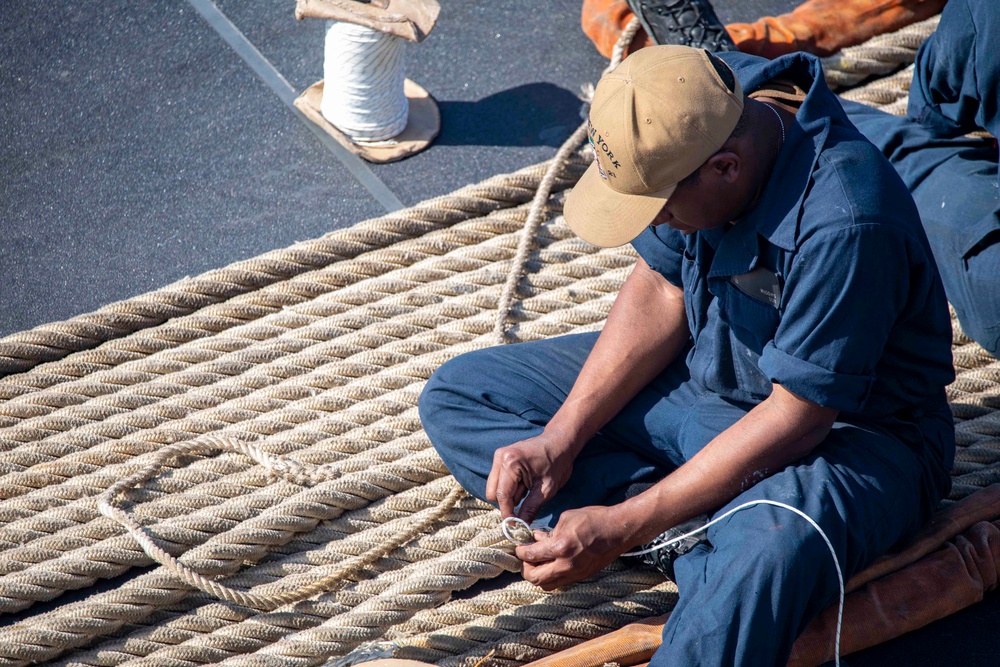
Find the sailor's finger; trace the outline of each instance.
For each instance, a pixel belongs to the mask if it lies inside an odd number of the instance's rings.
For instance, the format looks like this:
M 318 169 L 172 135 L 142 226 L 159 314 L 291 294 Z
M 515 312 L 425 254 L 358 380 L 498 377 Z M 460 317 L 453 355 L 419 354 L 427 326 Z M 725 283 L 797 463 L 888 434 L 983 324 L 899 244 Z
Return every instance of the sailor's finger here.
M 515 549 L 515 555 L 524 562 L 528 562 L 536 564 L 544 562 L 551 559 L 551 555 L 547 552 L 534 548 L 541 541 L 546 541 L 549 537 L 549 532 L 540 530 L 533 530 L 532 534 L 536 541 L 533 543 L 519 545 Z
M 539 487 L 536 486 L 530 490 L 520 507 L 518 513 L 519 518 L 529 523 L 535 519 L 546 499 L 543 495 Z
M 572 567 L 567 560 L 558 560 L 536 565 L 526 562 L 522 568 L 522 574 L 526 580 L 544 590 L 549 591 L 574 583 L 577 579 L 573 574 Z
M 519 456 L 509 446 L 496 451 L 490 475 L 487 481 L 487 500 L 497 503 L 504 518 L 514 516 L 514 511 L 516 507 L 528 492 L 528 474 Z
M 520 546 L 515 550 L 515 554 L 523 561 L 533 563 L 543 563 L 555 560 L 561 556 L 561 550 L 549 534 L 541 531 L 536 531 L 535 536 L 537 541 L 532 544 Z
M 503 517 L 515 516 L 515 509 L 520 501 L 527 493 L 527 488 L 518 478 L 508 477 L 506 480 L 502 474 L 496 493 L 496 501 Z
M 494 461 L 487 479 L 485 493 L 486 499 L 490 502 L 496 502 L 496 498 L 497 488 L 501 471 L 501 467 L 498 459 L 494 456 Z

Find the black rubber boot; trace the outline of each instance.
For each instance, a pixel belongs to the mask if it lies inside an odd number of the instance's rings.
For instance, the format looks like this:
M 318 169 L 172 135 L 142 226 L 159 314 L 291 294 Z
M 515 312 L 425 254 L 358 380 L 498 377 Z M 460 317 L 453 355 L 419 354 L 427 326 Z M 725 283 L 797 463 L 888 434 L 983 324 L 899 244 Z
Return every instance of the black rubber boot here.
M 630 7 L 640 21 L 646 32 L 656 44 L 684 45 L 713 51 L 737 51 L 737 47 L 723 25 L 717 17 L 709 0 L 627 0 Z

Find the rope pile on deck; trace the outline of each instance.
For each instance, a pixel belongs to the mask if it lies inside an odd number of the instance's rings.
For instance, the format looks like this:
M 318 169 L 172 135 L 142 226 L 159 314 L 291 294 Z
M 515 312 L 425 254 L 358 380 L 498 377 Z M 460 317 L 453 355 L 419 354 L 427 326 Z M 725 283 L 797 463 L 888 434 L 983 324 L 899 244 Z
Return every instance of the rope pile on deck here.
M 0 420 L 0 608 L 11 622 L 0 628 L 0 666 L 50 661 L 61 665 L 148 666 L 221 664 L 302 667 L 322 664 L 375 640 L 396 642 L 399 657 L 470 667 L 492 650 L 489 666 L 522 664 L 672 607 L 677 589 L 653 571 L 615 563 L 593 580 L 550 595 L 519 579 L 496 589 L 476 584 L 519 568 L 492 508 L 459 492 L 420 428 L 415 405 L 424 382 L 441 363 L 464 351 L 496 344 L 498 332 L 519 341 L 599 329 L 636 256 L 630 247 L 598 249 L 576 238 L 560 219 L 561 194 L 579 178 L 590 159 L 570 146 L 557 162 L 529 167 L 324 237 L 242 262 L 85 315 L 0 339 Z M 958 424 L 959 449 L 951 501 L 1000 480 L 1000 363 L 960 333 L 955 322 L 954 354 L 958 378 L 948 392 Z M 134 536 L 137 530 L 206 582 L 250 595 L 218 601 L 168 565 L 122 580 L 80 601 L 60 603 L 61 596 L 155 564 Z M 137 523 L 131 530 L 101 512 L 101 502 L 120 508 Z M 249 444 L 241 451 L 206 452 L 223 441 Z M 527 239 L 521 233 L 529 216 L 539 223 Z M 888 102 L 898 109 L 905 87 Z

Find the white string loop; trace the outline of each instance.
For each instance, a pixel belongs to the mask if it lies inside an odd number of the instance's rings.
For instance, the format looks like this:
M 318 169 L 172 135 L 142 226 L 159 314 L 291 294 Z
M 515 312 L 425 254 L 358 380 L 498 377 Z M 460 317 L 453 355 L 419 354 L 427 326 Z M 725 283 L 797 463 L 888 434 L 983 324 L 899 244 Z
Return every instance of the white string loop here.
M 358 143 L 386 141 L 398 135 L 406 128 L 409 106 L 404 92 L 405 64 L 404 39 L 371 28 L 341 21 L 328 21 L 325 42 L 324 79 L 324 91 L 321 103 L 321 112 L 324 118 Z
M 504 518 L 500 525 L 501 531 L 505 538 L 510 542 L 516 545 L 522 546 L 534 543 L 533 531 L 530 525 L 526 522 L 518 517 L 511 517 Z

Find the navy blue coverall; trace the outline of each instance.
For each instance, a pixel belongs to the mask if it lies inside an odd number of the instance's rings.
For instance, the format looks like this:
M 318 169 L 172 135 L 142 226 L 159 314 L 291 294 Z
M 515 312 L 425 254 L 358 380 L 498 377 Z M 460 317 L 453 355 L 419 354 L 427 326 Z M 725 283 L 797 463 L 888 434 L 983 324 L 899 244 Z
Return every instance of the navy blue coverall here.
M 582 449 L 569 481 L 543 509 L 539 521 L 553 526 L 566 508 L 620 503 L 632 483 L 660 481 L 767 397 L 775 381 L 802 398 L 842 411 L 830 434 L 807 458 L 763 478 L 715 513 L 758 498 L 788 503 L 814 518 L 832 542 L 845 579 L 920 527 L 949 488 L 955 435 L 943 388 L 952 380 L 950 321 L 943 289 L 911 196 L 885 157 L 853 127 L 823 79 L 817 58 L 799 53 L 772 61 L 736 53 L 721 54 L 749 94 L 775 78 L 791 79 L 807 91 L 756 208 L 729 228 L 684 235 L 664 225 L 648 228 L 632 244 L 650 266 L 683 290 L 691 339 L 685 353 L 648 385 Z M 782 508 L 760 505 L 737 513 L 706 531 L 708 540 L 674 562 L 680 600 L 664 630 L 664 642 L 650 665 L 784 665 L 795 640 L 813 617 L 838 599 L 838 578 L 823 538 L 805 520 Z M 447 362 L 430 378 L 419 404 L 425 430 L 454 476 L 469 492 L 483 499 L 495 449 L 539 434 L 564 402 L 598 334 L 580 334 L 471 352 Z
M 948 0 L 937 29 L 917 53 L 906 118 L 893 116 L 854 102 L 843 102 L 851 120 L 891 161 L 914 196 L 948 295 L 964 331 L 992 354 L 1000 357 L 1000 182 L 998 178 L 998 149 L 995 139 L 970 138 L 965 135 L 981 128 L 1000 138 L 1000 3 L 995 0 Z

